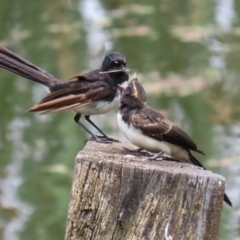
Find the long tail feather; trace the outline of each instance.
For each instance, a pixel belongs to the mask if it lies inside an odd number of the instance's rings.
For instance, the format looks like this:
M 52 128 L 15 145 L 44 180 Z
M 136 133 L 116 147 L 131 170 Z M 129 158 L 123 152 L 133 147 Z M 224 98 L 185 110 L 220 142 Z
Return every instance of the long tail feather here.
M 190 159 L 194 165 L 201 167 L 205 170 L 206 170 L 204 166 L 192 155 L 190 151 L 187 153 L 189 153 Z M 229 198 L 226 194 L 225 192 L 224 197 L 224 201 L 231 207 L 232 207 L 232 203 Z
M 46 72 L 40 68 L 36 66 L 7 49 L 1 46 L 0 47 L 0 68 L 4 69 L 15 74 L 26 78 L 44 85 L 48 87 L 50 87 L 56 84 L 62 83 L 62 81 L 56 78 L 50 74 Z

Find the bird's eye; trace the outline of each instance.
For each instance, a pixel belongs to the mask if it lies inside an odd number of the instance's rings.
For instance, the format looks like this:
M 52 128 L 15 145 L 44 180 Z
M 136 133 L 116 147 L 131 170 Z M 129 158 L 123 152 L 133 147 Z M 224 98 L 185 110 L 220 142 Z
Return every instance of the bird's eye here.
M 111 63 L 112 66 L 118 66 L 119 64 L 119 62 L 117 61 L 112 60 Z

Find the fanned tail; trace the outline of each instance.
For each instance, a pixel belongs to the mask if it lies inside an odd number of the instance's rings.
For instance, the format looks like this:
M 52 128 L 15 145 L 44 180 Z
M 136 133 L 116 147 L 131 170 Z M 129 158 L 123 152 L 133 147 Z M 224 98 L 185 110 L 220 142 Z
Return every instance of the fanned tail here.
M 4 69 L 15 74 L 44 85 L 48 87 L 50 87 L 60 83 L 62 83 L 62 81 L 56 78 L 50 74 L 46 72 L 40 68 L 34 65 L 23 58 L 14 53 L 7 49 L 2 46 L 0 46 L 0 68 Z

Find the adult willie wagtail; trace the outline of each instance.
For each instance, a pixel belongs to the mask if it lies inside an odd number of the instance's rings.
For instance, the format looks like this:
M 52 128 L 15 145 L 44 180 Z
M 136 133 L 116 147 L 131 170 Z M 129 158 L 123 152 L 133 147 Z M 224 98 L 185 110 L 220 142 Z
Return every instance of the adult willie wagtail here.
M 188 134 L 184 132 L 181 128 L 175 125 L 161 114 L 161 113 L 150 107 L 146 103 L 146 95 L 145 91 L 138 81 L 138 80 L 135 76 L 127 87 L 118 86 L 121 90 L 120 106 L 118 116 L 118 125 L 125 136 L 135 145 L 145 150 L 155 153 L 161 153 L 156 155 L 157 158 L 163 153 L 170 157 L 196 165 L 205 169 L 199 161 L 192 155 L 191 150 L 195 151 L 201 154 L 205 155 L 203 151 L 197 147 L 195 143 Z M 224 196 L 224 201 L 231 206 L 233 205 L 226 194 Z
M 128 77 L 126 65 L 127 61 L 125 56 L 117 52 L 113 52 L 106 55 L 100 68 L 89 72 L 83 75 L 75 76 L 68 82 L 64 82 L 48 73 L 24 59 L 4 47 L 0 46 L 0 67 L 8 71 L 44 85 L 48 88 L 50 93 L 42 99 L 40 103 L 34 106 L 27 111 L 32 112 L 41 112 L 41 114 L 48 114 L 66 110 L 71 110 L 77 113 L 74 118 L 76 123 L 86 130 L 95 140 L 100 142 L 108 140 L 113 140 L 100 130 L 90 119 L 90 115 L 97 115 L 106 113 L 112 110 L 119 102 L 118 90 L 117 86 L 125 83 L 128 81 Z M 103 136 L 100 137 L 95 135 L 80 122 L 81 115 L 84 115 L 86 120 L 96 128 Z

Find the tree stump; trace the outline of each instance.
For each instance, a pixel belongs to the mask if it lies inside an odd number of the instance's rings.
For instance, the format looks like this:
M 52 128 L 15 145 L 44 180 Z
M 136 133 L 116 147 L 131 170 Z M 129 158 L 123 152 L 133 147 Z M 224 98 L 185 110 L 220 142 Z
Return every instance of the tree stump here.
M 148 160 L 138 153 L 131 154 L 122 147 L 134 149 L 135 147 L 129 143 L 123 143 L 101 144 L 89 141 L 83 150 L 76 156 L 75 171 L 69 207 L 65 240 L 86 240 L 90 239 L 97 240 L 155 240 L 189 240 L 213 240 L 218 239 L 219 225 L 225 185 L 225 179 L 221 176 L 193 165 L 168 161 L 154 161 Z

